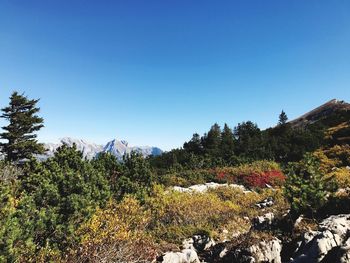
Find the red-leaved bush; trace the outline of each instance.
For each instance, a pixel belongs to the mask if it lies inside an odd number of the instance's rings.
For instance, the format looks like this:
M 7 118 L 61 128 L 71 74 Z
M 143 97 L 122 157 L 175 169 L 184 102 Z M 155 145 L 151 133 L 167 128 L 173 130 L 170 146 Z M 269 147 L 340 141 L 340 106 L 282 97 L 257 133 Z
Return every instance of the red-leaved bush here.
M 261 187 L 266 187 L 266 183 L 273 186 L 281 186 L 285 182 L 286 178 L 280 169 L 277 163 L 265 161 L 259 161 L 251 164 L 246 164 L 236 167 L 228 167 L 220 168 L 215 171 L 216 179 L 221 182 L 230 183 L 242 184 L 252 188 Z
M 274 186 L 279 186 L 283 184 L 286 178 L 284 174 L 280 171 L 279 171 L 273 170 L 275 171 L 268 171 L 261 173 L 253 173 L 243 178 L 244 184 L 245 184 L 251 187 L 266 187 L 266 183 L 267 184 Z

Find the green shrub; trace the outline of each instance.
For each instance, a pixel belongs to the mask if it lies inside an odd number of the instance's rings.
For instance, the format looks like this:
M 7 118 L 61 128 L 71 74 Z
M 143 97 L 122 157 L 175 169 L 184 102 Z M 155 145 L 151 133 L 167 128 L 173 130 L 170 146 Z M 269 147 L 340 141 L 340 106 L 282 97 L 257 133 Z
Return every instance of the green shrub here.
M 123 161 L 122 167 L 122 171 L 120 175 L 116 180 L 117 198 L 122 199 L 124 195 L 129 194 L 135 195 L 138 199 L 142 201 L 149 192 L 154 181 L 154 175 L 151 170 L 149 164 L 141 154 L 133 152 L 131 154 L 124 156 Z
M 290 165 L 288 177 L 284 190 L 286 198 L 291 203 L 291 211 L 294 216 L 302 214 L 313 217 L 319 208 L 320 208 L 326 203 L 329 193 L 334 191 L 334 184 L 330 181 L 325 183 L 324 177 L 320 170 L 319 162 L 316 158 L 310 155 L 305 155 L 304 159 L 301 162 Z
M 56 261 L 57 257 L 63 253 L 67 248 L 79 240 L 79 236 L 75 235 L 75 231 L 79 225 L 87 220 L 94 212 L 96 207 L 105 205 L 110 196 L 110 190 L 108 182 L 103 173 L 94 168 L 89 161 L 84 160 L 81 153 L 76 151 L 76 147 L 70 148 L 63 146 L 57 150 L 54 157 L 43 162 L 31 161 L 26 164 L 23 174 L 18 182 L 18 193 L 14 196 L 17 200 L 14 213 L 11 220 L 18 225 L 12 231 L 19 231 L 21 235 L 11 247 L 15 248 L 22 246 L 20 253 L 15 254 L 16 260 L 25 261 Z M 8 232 L 12 229 L 8 227 Z

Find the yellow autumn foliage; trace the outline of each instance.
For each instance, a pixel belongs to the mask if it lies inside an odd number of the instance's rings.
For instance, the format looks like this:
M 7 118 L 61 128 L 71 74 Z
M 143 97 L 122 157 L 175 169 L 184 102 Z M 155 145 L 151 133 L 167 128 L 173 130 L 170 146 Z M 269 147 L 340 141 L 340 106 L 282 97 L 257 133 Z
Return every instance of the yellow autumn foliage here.
M 156 251 L 150 236 L 147 234 L 146 229 L 150 221 L 150 217 L 151 213 L 143 208 L 137 199 L 127 195 L 119 204 L 114 201 L 109 201 L 108 205 L 103 209 L 99 208 L 90 220 L 86 224 L 82 225 L 78 231 L 78 235 L 82 237 L 80 248 L 72 252 L 75 258 L 70 258 L 70 262 L 81 262 L 87 260 L 90 262 L 106 262 L 122 260 L 126 262 L 149 262 L 149 258 L 154 258 Z
M 102 209 L 98 209 L 91 219 L 84 225 L 80 228 L 79 232 L 83 234 L 82 242 L 92 242 L 97 243 L 105 241 L 107 238 L 109 241 L 120 240 L 131 240 L 139 238 L 143 235 L 146 228 L 150 221 L 150 212 L 144 209 L 134 197 L 127 196 L 119 203 L 112 201 L 109 202 L 106 208 Z
M 319 149 L 312 154 L 317 157 L 320 162 L 320 166 L 321 170 L 325 175 L 325 179 L 334 178 L 340 188 L 350 187 L 350 171 L 348 166 L 350 163 L 350 145 L 336 145 L 328 149 Z
M 289 208 L 279 189 L 265 189 L 260 192 L 244 192 L 240 189 L 229 187 L 221 187 L 203 192 L 181 192 L 159 185 L 155 185 L 151 194 L 146 198 L 142 204 L 132 196 L 126 196 L 119 204 L 111 200 L 103 210 L 99 208 L 90 220 L 79 228 L 78 234 L 82 237 L 80 248 L 71 254 L 81 255 L 74 261 L 78 262 L 88 259 L 92 262 L 97 262 L 102 259 L 106 260 L 120 258 L 127 258 L 136 263 L 154 257 L 155 254 L 166 251 L 165 247 L 180 246 L 183 240 L 195 234 L 205 233 L 217 240 L 228 238 L 223 233 L 224 228 L 228 234 L 247 232 L 251 226 L 249 218 L 268 212 L 272 209 L 278 210 L 276 214 L 284 212 Z M 275 206 L 261 210 L 254 205 L 269 196 L 275 200 Z M 137 249 L 142 246 L 142 250 Z M 139 258 L 135 259 L 136 254 Z

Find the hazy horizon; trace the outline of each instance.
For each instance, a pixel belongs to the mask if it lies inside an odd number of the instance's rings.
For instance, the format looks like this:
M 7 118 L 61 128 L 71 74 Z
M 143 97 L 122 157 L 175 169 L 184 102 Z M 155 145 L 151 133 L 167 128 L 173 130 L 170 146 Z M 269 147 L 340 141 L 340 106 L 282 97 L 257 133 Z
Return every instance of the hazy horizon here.
M 165 150 L 179 147 L 195 133 L 204 134 L 215 121 L 221 125 L 227 122 L 231 128 L 243 121 L 252 120 L 262 129 L 275 125 L 282 109 L 293 119 L 333 98 L 350 102 L 350 15 L 350 1 L 329 2 L 325 1 L 224 1 L 219 4 L 209 1 L 146 1 L 102 1 L 97 2 L 77 1 L 0 1 L 0 107 L 7 106 L 12 91 L 24 92 L 30 98 L 40 98 L 41 115 L 45 121 L 45 127 L 39 132 L 39 141 L 54 142 L 63 137 L 79 138 L 102 145 L 111 139 L 126 140 L 132 145 L 142 145 L 156 146 Z M 0 125 L 4 126 L 4 121 L 0 119 Z

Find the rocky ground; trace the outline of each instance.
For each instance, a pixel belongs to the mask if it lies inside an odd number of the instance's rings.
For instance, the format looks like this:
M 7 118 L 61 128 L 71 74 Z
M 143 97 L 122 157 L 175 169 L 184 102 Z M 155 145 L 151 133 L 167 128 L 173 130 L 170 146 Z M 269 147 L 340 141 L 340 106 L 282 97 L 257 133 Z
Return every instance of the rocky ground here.
M 275 218 L 275 214 L 271 212 L 267 212 L 266 214 L 250 219 L 251 227 L 248 232 L 231 235 L 225 240 L 221 240 L 216 242 L 206 235 L 195 235 L 188 239 L 184 240 L 180 251 L 170 251 L 157 258 L 157 262 L 170 263 L 179 263 L 208 262 L 227 263 L 231 262 L 244 263 L 266 262 L 277 263 L 310 263 L 314 262 L 327 263 L 343 263 L 350 262 L 350 214 L 345 214 L 333 215 L 318 221 L 307 219 L 302 216 L 293 222 L 287 212 L 282 218 Z M 274 205 L 274 200 L 270 197 L 256 204 L 257 208 L 264 209 Z

